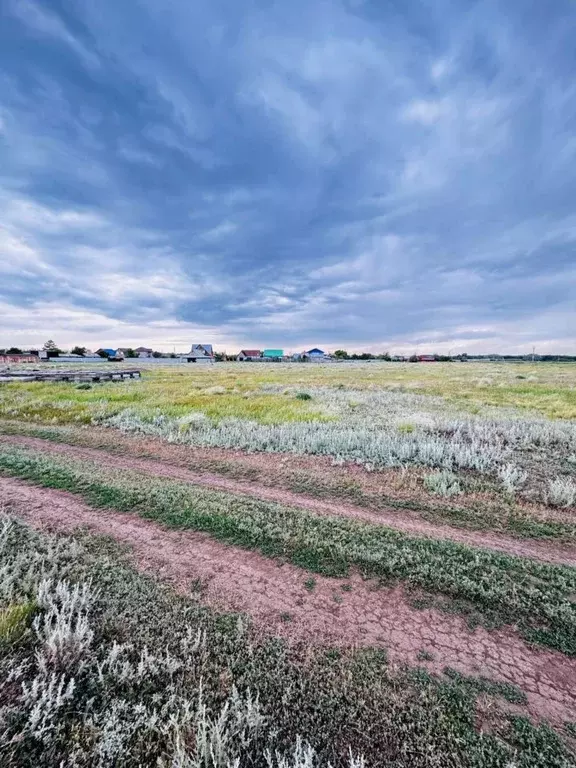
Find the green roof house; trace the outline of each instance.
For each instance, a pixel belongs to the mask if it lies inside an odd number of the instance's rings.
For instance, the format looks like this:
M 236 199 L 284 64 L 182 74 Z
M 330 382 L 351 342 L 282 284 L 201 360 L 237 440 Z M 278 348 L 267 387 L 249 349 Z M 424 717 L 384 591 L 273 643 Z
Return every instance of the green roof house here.
M 263 358 L 270 360 L 274 360 L 281 359 L 284 353 L 282 349 L 265 349 L 262 354 Z

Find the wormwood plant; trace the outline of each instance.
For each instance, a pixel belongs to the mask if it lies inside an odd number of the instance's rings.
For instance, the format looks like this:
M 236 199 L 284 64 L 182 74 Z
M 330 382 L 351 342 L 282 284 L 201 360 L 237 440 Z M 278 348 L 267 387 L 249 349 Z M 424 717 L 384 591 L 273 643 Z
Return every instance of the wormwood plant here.
M 424 487 L 433 493 L 444 497 L 448 497 L 462 494 L 462 489 L 458 477 L 450 472 L 439 472 L 425 476 L 424 481 Z
M 556 479 L 549 481 L 548 487 L 548 491 L 546 495 L 546 500 L 549 505 L 560 507 L 572 507 L 576 506 L 576 483 L 569 478 L 563 477 L 557 477 Z
M 129 568 L 111 542 L 82 535 L 58 537 L 37 533 L 17 522 L 3 519 L 0 526 L 0 607 L 16 603 L 34 606 L 25 632 L 0 647 L 0 761 L 7 768 L 46 766 L 142 768 L 328 768 L 358 768 L 392 765 L 399 768 L 508 768 L 515 763 L 526 768 L 564 768 L 574 764 L 574 756 L 558 735 L 546 726 L 533 727 L 527 720 L 502 715 L 491 735 L 475 731 L 475 700 L 478 693 L 523 699 L 519 692 L 490 681 L 462 678 L 456 673 L 444 680 L 389 671 L 382 652 L 335 653 L 307 652 L 302 656 L 278 640 L 255 641 L 243 616 L 214 614 Z

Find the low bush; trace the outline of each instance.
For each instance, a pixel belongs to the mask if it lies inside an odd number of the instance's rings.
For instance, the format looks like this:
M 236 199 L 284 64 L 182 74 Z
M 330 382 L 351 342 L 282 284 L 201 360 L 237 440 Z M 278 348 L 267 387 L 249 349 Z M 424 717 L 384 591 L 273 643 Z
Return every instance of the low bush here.
M 461 494 L 462 490 L 459 479 L 457 476 L 450 472 L 440 472 L 430 474 L 424 477 L 424 485 L 426 489 L 433 493 L 444 497 L 448 497 Z
M 548 491 L 546 495 L 546 500 L 549 505 L 557 507 L 571 507 L 576 506 L 576 485 L 571 478 L 563 477 L 557 477 L 556 479 L 549 481 L 548 487 Z
M 497 473 L 505 492 L 513 496 L 523 485 L 527 479 L 528 473 L 522 470 L 512 463 L 507 463 L 499 468 Z

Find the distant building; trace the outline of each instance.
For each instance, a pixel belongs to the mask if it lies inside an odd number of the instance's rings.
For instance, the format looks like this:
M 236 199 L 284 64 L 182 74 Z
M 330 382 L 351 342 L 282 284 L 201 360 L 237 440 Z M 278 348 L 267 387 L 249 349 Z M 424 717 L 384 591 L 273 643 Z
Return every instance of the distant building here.
M 153 356 L 153 349 L 149 348 L 141 347 L 136 348 L 119 348 L 116 353 L 121 353 L 125 357 L 130 357 L 129 353 L 134 351 L 135 357 L 142 358 L 149 358 Z
M 331 359 L 330 355 L 318 348 L 314 348 L 309 350 L 293 354 L 292 359 L 295 361 L 306 361 L 317 362 Z
M 102 357 L 106 357 L 110 360 L 117 361 L 124 359 L 124 353 L 119 349 L 105 348 L 101 348 L 96 351 L 96 355 Z
M 418 357 L 418 361 L 421 362 L 436 362 L 436 359 L 434 355 L 419 355 Z
M 241 350 L 237 357 L 237 361 L 250 361 L 259 360 L 262 356 L 260 350 L 252 349 L 245 349 Z
M 180 356 L 181 361 L 191 363 L 214 363 L 214 354 L 212 344 L 193 344 L 189 353 L 184 354 Z
M 26 353 L 18 353 L 14 354 L 4 354 L 0 355 L 0 363 L 37 363 L 39 359 L 37 355 Z
M 266 360 L 271 361 L 280 360 L 283 358 L 284 352 L 282 349 L 265 349 L 262 354 L 262 357 Z

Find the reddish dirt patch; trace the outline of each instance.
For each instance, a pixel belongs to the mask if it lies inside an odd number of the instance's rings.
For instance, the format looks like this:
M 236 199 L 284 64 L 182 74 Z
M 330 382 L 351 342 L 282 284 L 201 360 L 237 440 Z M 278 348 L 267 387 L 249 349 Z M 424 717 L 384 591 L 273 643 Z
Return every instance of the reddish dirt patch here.
M 24 446 L 50 453 L 64 454 L 96 461 L 103 466 L 136 471 L 186 482 L 228 492 L 306 509 L 319 515 L 347 517 L 388 526 L 411 535 L 444 539 L 550 563 L 576 566 L 576 546 L 551 541 L 518 539 L 491 532 L 463 530 L 446 525 L 431 523 L 394 508 L 374 511 L 335 500 L 331 501 L 317 499 L 306 495 L 249 481 L 232 479 L 208 472 L 196 472 L 158 460 L 112 454 L 103 450 L 51 442 L 38 438 L 22 436 L 0 436 L 0 442 Z
M 137 566 L 168 581 L 181 592 L 188 593 L 192 582 L 198 579 L 207 585 L 202 600 L 220 609 L 247 612 L 257 628 L 310 644 L 327 644 L 344 647 L 386 647 L 392 663 L 417 663 L 418 650 L 426 649 L 434 655 L 434 660 L 425 664 L 431 671 L 439 673 L 448 665 L 467 675 L 480 675 L 518 685 L 527 694 L 529 714 L 536 719 L 544 718 L 556 724 L 572 719 L 576 710 L 576 659 L 551 650 L 528 647 L 512 630 L 487 631 L 481 627 L 471 632 L 462 618 L 429 609 L 418 612 L 409 606 L 401 589 L 377 589 L 357 576 L 347 580 L 351 591 L 342 591 L 343 580 L 315 576 L 315 588 L 309 592 L 303 584 L 311 574 L 294 566 L 267 559 L 255 553 L 219 543 L 202 534 L 167 529 L 133 515 L 99 511 L 89 507 L 67 492 L 40 489 L 13 478 L 0 478 L 0 498 L 9 512 L 23 518 L 37 528 L 62 531 L 85 527 L 96 533 L 109 535 L 130 546 Z

